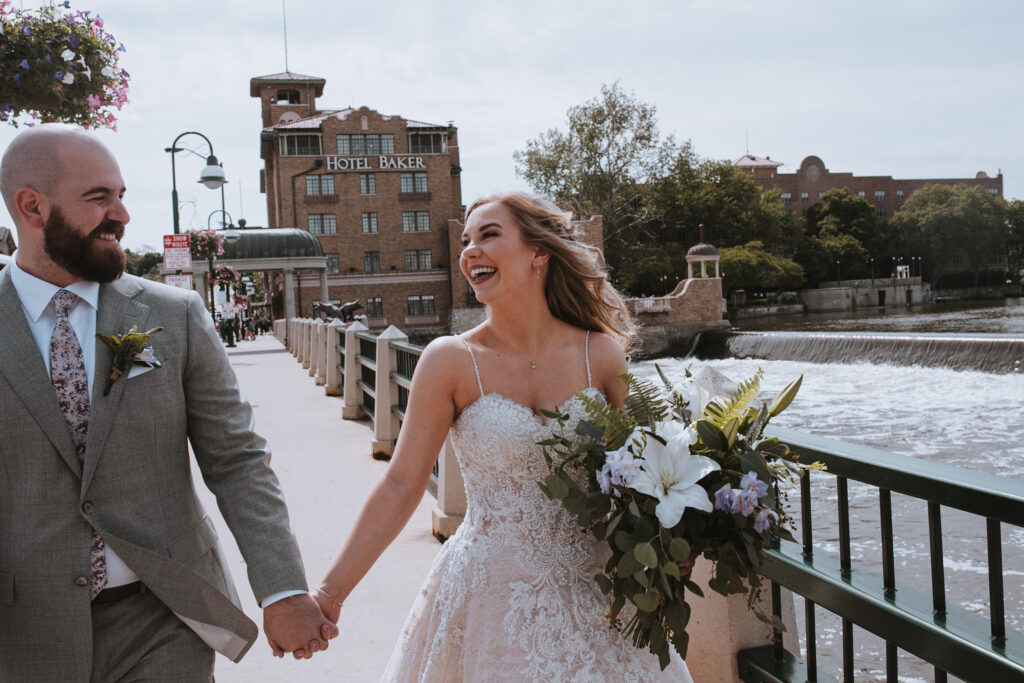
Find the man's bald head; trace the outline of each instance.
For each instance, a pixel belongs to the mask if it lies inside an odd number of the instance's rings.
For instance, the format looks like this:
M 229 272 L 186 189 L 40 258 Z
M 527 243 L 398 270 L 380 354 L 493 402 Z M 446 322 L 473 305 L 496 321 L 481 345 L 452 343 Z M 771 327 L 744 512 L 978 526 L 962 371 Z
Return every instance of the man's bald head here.
M 74 146 L 88 145 L 110 154 L 106 147 L 94 137 L 78 127 L 60 124 L 44 124 L 27 129 L 18 135 L 8 147 L 0 161 L 0 192 L 11 216 L 17 224 L 18 217 L 14 204 L 14 196 L 21 188 L 31 188 L 45 195 L 51 195 L 57 188 L 64 172 L 63 151 Z

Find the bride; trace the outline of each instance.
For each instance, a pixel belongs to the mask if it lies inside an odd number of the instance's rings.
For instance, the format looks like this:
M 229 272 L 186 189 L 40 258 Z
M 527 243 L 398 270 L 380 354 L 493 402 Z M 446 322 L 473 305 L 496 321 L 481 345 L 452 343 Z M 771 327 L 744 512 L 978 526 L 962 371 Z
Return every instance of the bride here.
M 480 199 L 469 208 L 462 237 L 461 270 L 488 311 L 487 320 L 463 335 L 436 339 L 424 349 L 415 372 L 406 415 L 390 466 L 362 509 L 354 529 L 315 594 L 326 615 L 336 623 L 342 602 L 407 522 L 424 493 L 434 461 L 449 431 L 464 476 L 468 503 L 464 522 L 439 552 L 391 656 L 383 680 L 432 682 L 535 681 L 691 681 L 685 665 L 675 654 L 669 668 L 661 672 L 656 656 L 635 648 L 607 623 L 608 600 L 592 580 L 610 556 L 604 544 L 584 532 L 558 502 L 547 499 L 536 484 L 548 473 L 538 441 L 551 436 L 552 428 L 538 411 L 559 409 L 572 415 L 569 425 L 586 416 L 577 391 L 603 395 L 612 404 L 622 406 L 627 391 L 618 376 L 627 371 L 624 350 L 634 329 L 620 297 L 607 282 L 598 250 L 576 241 L 569 215 L 546 200 L 520 192 Z

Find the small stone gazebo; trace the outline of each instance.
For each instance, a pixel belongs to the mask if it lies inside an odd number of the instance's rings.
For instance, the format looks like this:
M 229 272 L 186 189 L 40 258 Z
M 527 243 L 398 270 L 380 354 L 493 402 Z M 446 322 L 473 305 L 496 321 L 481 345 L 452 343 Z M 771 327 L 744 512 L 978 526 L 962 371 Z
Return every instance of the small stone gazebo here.
M 328 300 L 327 273 L 327 260 L 317 239 L 307 231 L 295 228 L 243 228 L 238 231 L 238 239 L 232 242 L 224 241 L 224 253 L 216 259 L 215 266 L 228 265 L 238 271 L 283 271 L 283 289 L 285 317 L 289 319 L 296 317 L 295 288 L 295 275 L 297 271 L 318 270 L 320 289 L 320 300 Z M 205 299 L 205 274 L 209 265 L 201 259 L 193 260 L 193 271 L 197 285 Z
M 688 279 L 695 279 L 694 270 L 694 263 L 700 263 L 700 278 L 721 278 L 719 250 L 714 246 L 704 241 L 704 228 L 702 224 L 700 227 L 700 242 L 689 249 L 687 255 Z M 713 267 L 714 275 L 708 275 L 708 266 L 710 263 Z

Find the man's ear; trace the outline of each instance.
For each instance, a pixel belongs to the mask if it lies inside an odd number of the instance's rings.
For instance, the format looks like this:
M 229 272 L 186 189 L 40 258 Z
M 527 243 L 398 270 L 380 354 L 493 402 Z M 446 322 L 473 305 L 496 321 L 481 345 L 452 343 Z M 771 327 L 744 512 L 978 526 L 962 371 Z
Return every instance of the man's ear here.
M 27 227 L 42 229 L 45 223 L 44 206 L 47 202 L 45 197 L 35 189 L 25 187 L 18 190 L 14 196 L 14 207 L 18 217 Z

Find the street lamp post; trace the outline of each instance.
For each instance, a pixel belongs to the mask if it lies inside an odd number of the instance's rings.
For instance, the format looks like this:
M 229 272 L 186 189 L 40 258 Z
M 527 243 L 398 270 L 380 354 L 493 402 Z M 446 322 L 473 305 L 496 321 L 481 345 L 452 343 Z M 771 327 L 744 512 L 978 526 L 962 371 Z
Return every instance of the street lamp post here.
M 176 185 L 176 176 L 175 153 L 183 151 L 202 157 L 193 150 L 177 146 L 180 139 L 187 135 L 197 135 L 205 141 L 211 153 L 206 158 L 207 164 L 201 172 L 198 181 L 210 189 L 221 188 L 222 208 L 224 203 L 223 186 L 227 181 L 222 167 L 214 154 L 211 141 L 204 135 L 195 131 L 188 131 L 178 135 L 170 147 L 164 150 L 171 154 L 172 170 L 172 202 L 173 230 L 174 234 L 180 234 L 180 221 L 177 190 Z
M 237 235 L 233 229 L 233 221 L 230 215 L 223 208 L 212 211 L 208 217 L 208 229 L 212 229 L 209 222 L 215 214 L 221 213 L 221 229 L 225 229 L 225 241 L 235 242 Z M 214 279 L 214 253 L 212 249 L 208 253 L 208 279 L 210 306 L 211 314 L 216 321 L 215 306 Z M 222 337 L 226 337 L 227 347 L 234 347 L 234 331 L 225 318 L 222 322 Z M 227 286 L 227 299 L 231 301 L 230 286 Z M 227 224 L 223 221 L 227 218 Z M 228 325 L 227 329 L 223 328 Z
M 871 278 L 871 282 L 872 288 L 874 285 L 874 264 L 875 260 L 873 257 L 868 260 L 870 260 Z
M 836 279 L 837 287 L 841 287 L 840 280 L 840 261 L 836 259 L 836 273 L 837 281 Z

